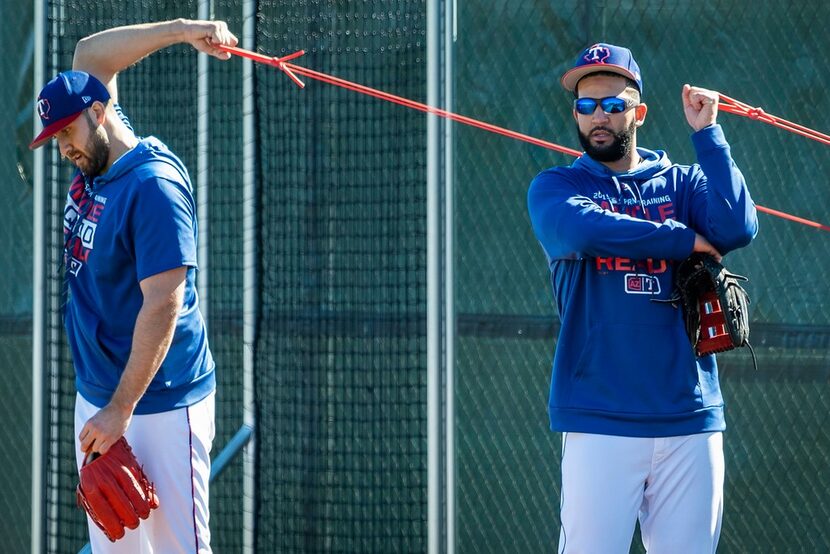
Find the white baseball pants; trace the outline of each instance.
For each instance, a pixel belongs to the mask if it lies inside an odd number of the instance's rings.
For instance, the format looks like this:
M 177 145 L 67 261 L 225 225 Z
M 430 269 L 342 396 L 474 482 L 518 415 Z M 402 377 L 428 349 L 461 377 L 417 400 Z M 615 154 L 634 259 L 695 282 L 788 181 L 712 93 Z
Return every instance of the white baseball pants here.
M 209 525 L 208 488 L 210 469 L 210 450 L 215 433 L 214 418 L 215 395 L 211 394 L 194 405 L 162 413 L 133 416 L 125 436 L 148 478 L 155 485 L 160 505 L 134 530 L 127 529 L 124 537 L 113 544 L 87 516 L 92 554 L 211 554 Z M 80 469 L 84 455 L 80 450 L 78 436 L 85 422 L 99 410 L 77 393 L 74 418 L 76 462 Z
M 563 433 L 561 526 L 558 553 L 563 554 L 612 554 L 629 553 L 636 522 L 639 517 L 643 543 L 649 554 L 710 554 L 715 552 L 720 532 L 723 508 L 724 461 L 721 431 L 683 436 L 655 438 L 624 437 L 581 433 Z

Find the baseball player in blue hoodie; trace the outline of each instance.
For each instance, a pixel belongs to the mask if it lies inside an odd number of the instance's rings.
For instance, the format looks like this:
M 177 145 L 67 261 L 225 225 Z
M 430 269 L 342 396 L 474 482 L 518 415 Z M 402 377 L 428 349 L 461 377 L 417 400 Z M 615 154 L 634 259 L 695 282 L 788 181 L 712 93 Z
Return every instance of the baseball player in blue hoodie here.
M 237 41 L 224 22 L 178 20 L 106 30 L 81 40 L 76 47 L 73 70 L 60 73 L 41 90 L 36 106 L 44 128 L 29 146 L 35 149 L 54 137 L 62 155 L 78 168 L 68 192 L 64 216 L 65 257 L 69 296 L 64 322 L 76 372 L 75 441 L 79 469 L 87 451 L 104 453 L 124 435 L 157 491 L 160 505 L 146 521 L 113 544 L 89 519 L 90 544 L 94 553 L 207 553 L 211 552 L 208 508 L 209 454 L 214 434 L 215 372 L 195 285 L 197 228 L 195 203 L 187 170 L 179 158 L 155 137 L 138 138 L 117 104 L 117 73 L 160 48 L 182 41 L 223 60 L 230 57 L 213 46 L 217 43 L 235 45 Z
M 533 230 L 547 257 L 561 328 L 554 357 L 549 402 L 550 429 L 563 433 L 560 553 L 628 553 L 638 518 L 645 548 L 652 553 L 700 553 L 716 551 L 722 520 L 724 469 L 722 439 L 725 423 L 715 355 L 696 358 L 685 332 L 681 311 L 669 304 L 650 301 L 671 297 L 673 266 L 696 251 L 717 257 L 748 244 L 757 233 L 757 214 L 743 177 L 732 158 L 722 130 L 717 123 L 718 93 L 684 84 L 681 97 L 699 163 L 690 166 L 672 163 L 665 152 L 637 147 L 636 132 L 647 115 L 640 70 L 628 48 L 599 43 L 584 50 L 560 81 L 565 89 L 574 93 L 573 115 L 584 154 L 569 167 L 554 167 L 539 174 L 530 185 L 528 203 Z

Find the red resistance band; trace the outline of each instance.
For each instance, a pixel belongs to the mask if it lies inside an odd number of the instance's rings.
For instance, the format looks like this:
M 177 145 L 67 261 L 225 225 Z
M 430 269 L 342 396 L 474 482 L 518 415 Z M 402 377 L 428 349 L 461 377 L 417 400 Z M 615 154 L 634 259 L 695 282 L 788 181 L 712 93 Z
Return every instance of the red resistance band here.
M 293 64 L 288 62 L 303 55 L 305 51 L 301 50 L 280 58 L 268 56 L 236 47 L 216 45 L 220 50 L 280 69 L 301 89 L 306 85 L 298 78 L 297 74 L 329 84 L 444 118 L 562 153 L 577 157 L 583 155 L 579 151 L 537 138 L 428 105 Z M 755 108 L 721 94 L 719 109 L 732 114 L 741 115 L 782 128 L 830 146 L 830 136 L 818 132 L 766 113 L 760 108 Z M 757 210 L 777 217 L 830 232 L 830 226 L 755 204 Z
M 743 116 L 769 124 L 830 146 L 830 136 L 770 114 L 766 113 L 762 108 L 758 107 L 754 108 L 744 103 L 719 93 L 720 98 L 719 109 L 725 112 Z

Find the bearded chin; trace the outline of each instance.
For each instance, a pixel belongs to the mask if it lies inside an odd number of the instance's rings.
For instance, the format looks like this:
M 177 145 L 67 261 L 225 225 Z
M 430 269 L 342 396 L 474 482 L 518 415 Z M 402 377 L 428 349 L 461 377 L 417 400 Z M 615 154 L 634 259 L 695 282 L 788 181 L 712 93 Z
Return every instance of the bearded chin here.
M 88 173 L 84 173 L 88 177 L 93 178 L 98 176 L 106 165 L 109 155 L 110 149 L 108 140 L 103 136 L 97 130 L 92 132 L 87 144 L 87 150 L 89 154 L 90 165 Z
M 583 134 L 577 126 L 578 135 L 581 145 L 588 156 L 597 161 L 602 162 L 615 162 L 630 154 L 636 129 L 635 122 L 632 122 L 629 126 L 618 133 L 613 133 L 613 139 L 609 144 L 602 146 L 594 146 L 587 135 Z

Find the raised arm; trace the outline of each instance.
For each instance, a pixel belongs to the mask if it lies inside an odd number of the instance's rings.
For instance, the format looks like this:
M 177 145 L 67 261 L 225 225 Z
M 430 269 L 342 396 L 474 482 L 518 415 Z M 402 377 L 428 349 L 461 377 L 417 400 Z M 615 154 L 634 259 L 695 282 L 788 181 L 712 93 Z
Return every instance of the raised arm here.
M 691 192 L 691 224 L 696 231 L 706 237 L 720 252 L 724 253 L 747 245 L 758 232 L 757 212 L 742 174 L 731 156 L 731 150 L 724 136 L 722 128 L 716 123 L 719 95 L 715 91 L 684 85 L 682 92 L 682 99 L 687 121 L 695 132 L 692 138 L 702 174 L 693 175 L 694 188 Z
M 234 46 L 238 41 L 224 21 L 209 21 L 178 19 L 169 21 L 117 27 L 102 31 L 81 39 L 76 46 L 72 69 L 84 71 L 93 75 L 103 82 L 109 90 L 114 102 L 117 102 L 117 74 L 121 71 L 160 49 L 179 43 L 189 43 L 197 50 L 223 60 L 229 59 L 230 55 L 217 49 L 214 45 L 218 44 Z

